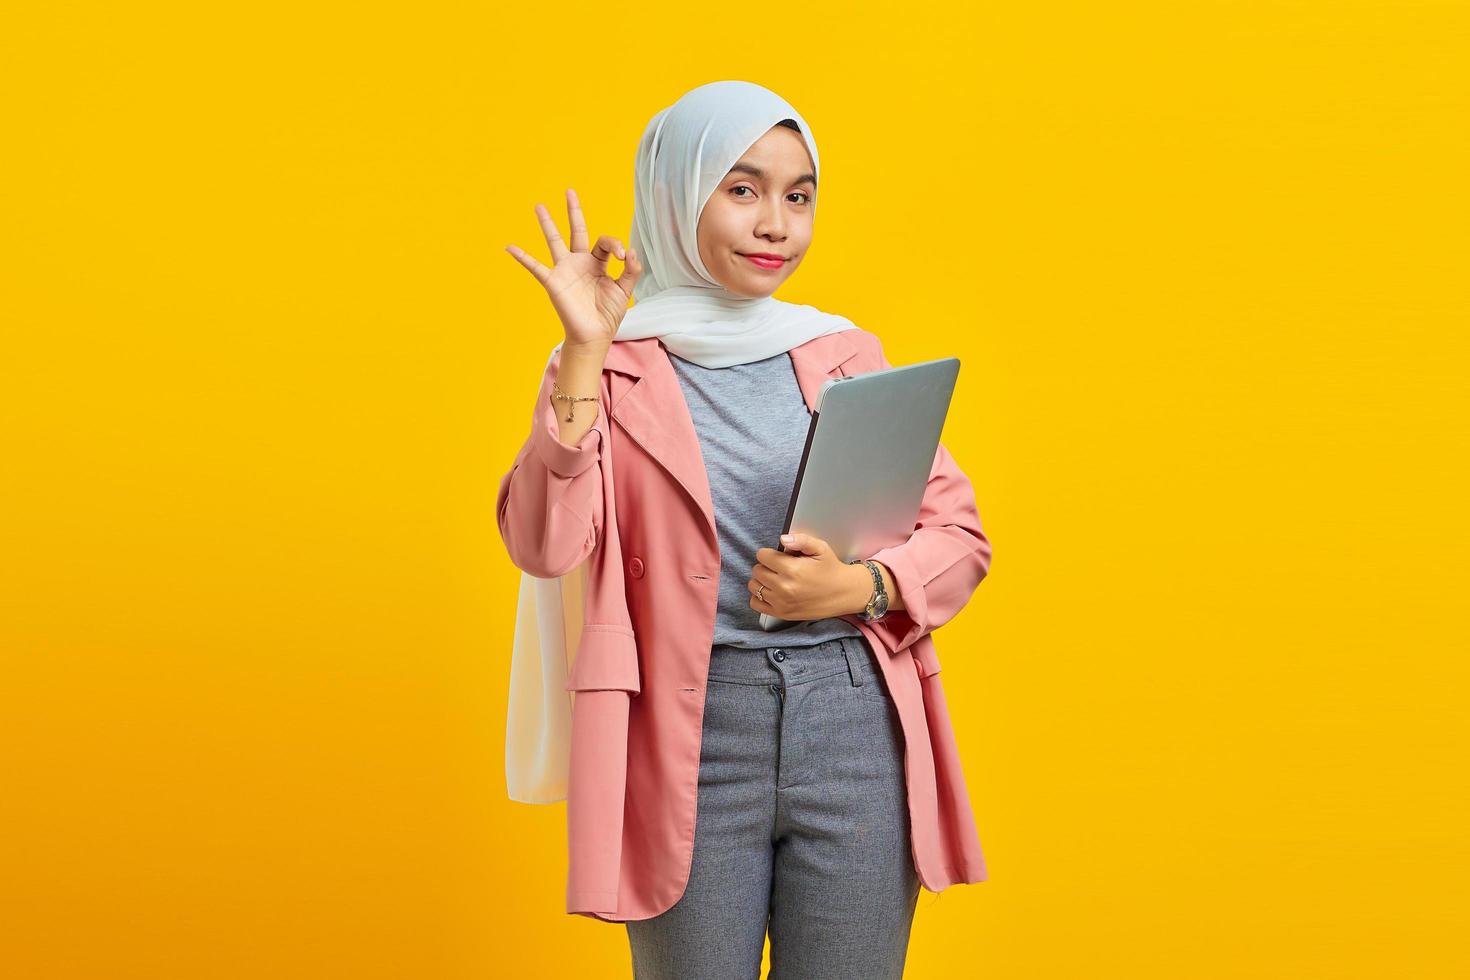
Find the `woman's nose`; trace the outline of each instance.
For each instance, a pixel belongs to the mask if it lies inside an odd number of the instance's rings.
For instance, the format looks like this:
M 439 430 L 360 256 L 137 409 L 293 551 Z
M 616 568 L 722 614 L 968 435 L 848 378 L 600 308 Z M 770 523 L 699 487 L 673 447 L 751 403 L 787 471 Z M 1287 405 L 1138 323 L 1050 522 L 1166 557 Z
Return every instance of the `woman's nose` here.
M 778 204 L 774 211 L 764 211 L 761 216 L 755 229 L 755 236 L 761 238 L 772 237 L 778 240 L 786 238 L 785 225 L 786 217 Z

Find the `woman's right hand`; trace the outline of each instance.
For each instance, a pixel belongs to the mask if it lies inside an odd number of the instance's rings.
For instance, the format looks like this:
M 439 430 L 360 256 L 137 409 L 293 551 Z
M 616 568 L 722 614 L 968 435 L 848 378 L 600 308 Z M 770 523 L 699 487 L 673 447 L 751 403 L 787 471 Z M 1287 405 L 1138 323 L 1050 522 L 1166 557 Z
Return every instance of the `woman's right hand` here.
M 548 268 L 513 244 L 505 247 L 545 288 L 565 330 L 565 345 L 610 346 L 628 307 L 628 302 L 643 268 L 637 254 L 630 249 L 625 252 L 623 242 L 612 236 L 602 235 L 589 251 L 587 230 L 575 191 L 567 188 L 567 203 L 571 232 L 570 250 L 563 241 L 556 225 L 545 206 L 538 203 L 535 208 L 555 266 Z M 614 255 L 626 261 L 621 276 L 614 280 L 607 274 L 606 263 Z

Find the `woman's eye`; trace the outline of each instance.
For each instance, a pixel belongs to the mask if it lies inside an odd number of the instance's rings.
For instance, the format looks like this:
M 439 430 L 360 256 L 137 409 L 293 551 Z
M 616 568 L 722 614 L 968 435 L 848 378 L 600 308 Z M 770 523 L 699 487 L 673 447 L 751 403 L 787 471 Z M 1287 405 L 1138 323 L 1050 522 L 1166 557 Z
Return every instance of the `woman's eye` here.
M 805 204 L 809 204 L 811 200 L 811 196 L 805 192 L 793 192 L 793 195 L 801 197 L 803 199 L 800 203 Z M 754 191 L 747 185 L 738 185 L 729 189 L 732 194 L 738 191 Z

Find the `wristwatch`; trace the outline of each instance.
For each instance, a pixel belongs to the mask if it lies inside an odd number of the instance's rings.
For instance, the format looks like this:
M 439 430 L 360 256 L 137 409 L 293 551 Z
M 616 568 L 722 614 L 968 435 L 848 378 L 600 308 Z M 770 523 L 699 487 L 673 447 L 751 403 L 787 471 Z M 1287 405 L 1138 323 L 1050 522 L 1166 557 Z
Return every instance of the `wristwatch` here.
M 882 575 L 876 563 L 867 559 L 854 559 L 850 564 L 864 564 L 870 572 L 874 580 L 875 590 L 861 615 L 868 622 L 881 620 L 888 610 L 889 598 L 884 586 Z

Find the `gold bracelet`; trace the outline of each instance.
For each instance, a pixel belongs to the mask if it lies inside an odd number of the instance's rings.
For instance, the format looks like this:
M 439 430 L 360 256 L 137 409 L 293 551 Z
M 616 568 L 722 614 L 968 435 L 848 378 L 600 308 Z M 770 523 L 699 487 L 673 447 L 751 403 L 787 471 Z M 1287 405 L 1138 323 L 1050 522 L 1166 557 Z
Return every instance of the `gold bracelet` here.
M 553 397 L 565 400 L 571 403 L 568 410 L 568 415 L 565 420 L 569 422 L 573 421 L 573 415 L 575 408 L 575 403 L 579 401 L 598 401 L 598 396 L 575 396 L 567 394 L 561 390 L 557 383 L 553 380 Z

